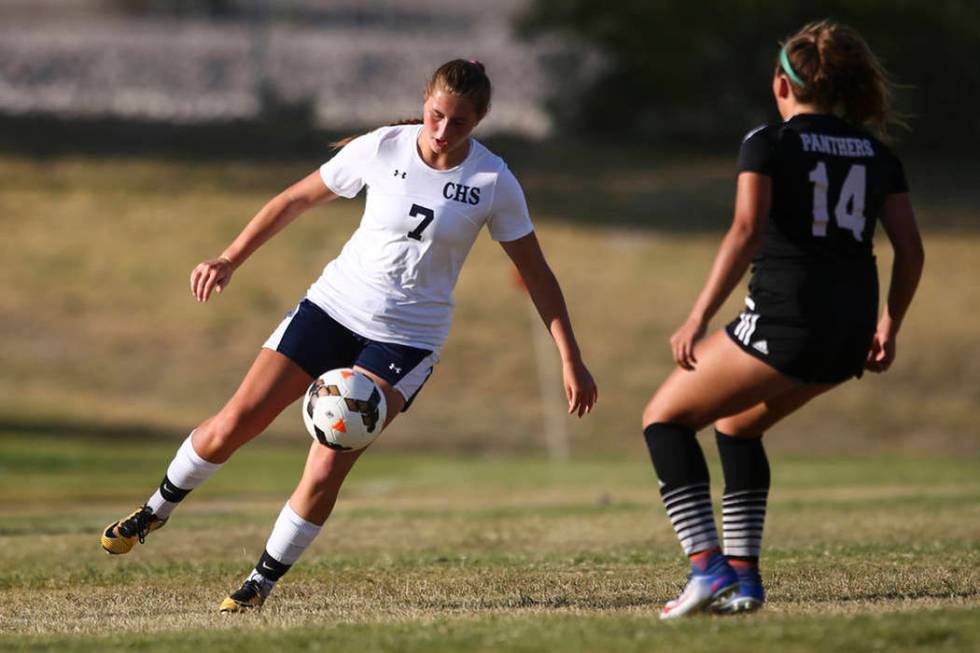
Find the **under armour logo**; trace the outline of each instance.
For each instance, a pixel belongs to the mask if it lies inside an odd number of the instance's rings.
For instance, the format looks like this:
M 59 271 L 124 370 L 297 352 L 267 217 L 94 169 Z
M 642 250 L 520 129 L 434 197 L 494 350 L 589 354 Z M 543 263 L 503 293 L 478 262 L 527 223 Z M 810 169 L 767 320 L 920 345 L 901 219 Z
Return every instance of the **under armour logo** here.
M 389 364 L 389 369 L 394 371 L 398 374 L 402 373 L 402 369 L 401 367 L 397 367 L 394 363 Z
M 407 173 L 408 172 L 400 171 L 396 169 L 393 176 L 398 177 L 400 176 L 403 179 L 407 178 L 406 177 Z

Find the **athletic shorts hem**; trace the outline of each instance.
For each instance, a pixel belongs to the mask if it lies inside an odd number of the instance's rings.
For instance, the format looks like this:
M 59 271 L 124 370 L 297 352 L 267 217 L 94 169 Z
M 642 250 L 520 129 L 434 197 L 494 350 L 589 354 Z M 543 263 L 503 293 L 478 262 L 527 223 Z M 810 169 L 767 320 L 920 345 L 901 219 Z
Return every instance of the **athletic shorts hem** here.
M 386 378 L 385 372 L 364 361 L 357 361 L 357 366 L 378 376 L 387 382 L 402 396 L 405 401 L 402 412 L 408 409 L 434 370 L 435 365 L 439 360 L 434 354 L 430 354 L 398 381 L 393 382 Z M 417 378 L 421 375 L 421 381 Z
M 407 390 L 404 386 L 400 387 L 401 384 L 391 384 L 393 388 L 402 396 L 406 403 L 401 412 L 406 412 L 434 370 L 434 366 L 429 366 L 425 379 L 412 391 L 410 395 L 406 395 Z M 280 351 L 275 348 L 268 345 L 263 345 L 260 349 L 268 350 L 282 355 L 290 361 L 302 369 L 311 379 L 316 378 L 313 373 L 305 367 L 301 363 L 284 351 Z M 369 366 L 359 363 L 355 363 L 350 367 L 356 367 L 370 372 L 382 378 L 384 378 L 380 371 Z
M 861 378 L 863 370 L 850 372 L 833 377 L 828 377 L 824 378 L 817 376 L 810 378 L 806 378 L 800 375 L 792 373 L 782 368 L 753 347 L 742 342 L 729 330 L 731 325 L 727 325 L 723 329 L 733 343 L 740 349 L 768 366 L 782 375 L 788 378 L 801 383 L 809 385 L 836 385 L 854 378 Z
M 350 330 L 309 299 L 303 299 L 280 323 L 262 346 L 284 355 L 314 379 L 330 369 L 359 367 L 374 374 L 389 384 L 403 396 L 406 402 L 402 412 L 407 409 L 431 374 L 439 359 L 439 354 L 431 350 L 373 340 Z
M 775 364 L 771 360 L 767 359 L 763 353 L 743 343 L 735 336 L 730 331 L 729 326 L 725 326 L 723 330 L 729 338 L 740 350 L 758 360 L 782 375 L 793 380 L 803 383 L 808 383 L 805 379 L 787 372 Z

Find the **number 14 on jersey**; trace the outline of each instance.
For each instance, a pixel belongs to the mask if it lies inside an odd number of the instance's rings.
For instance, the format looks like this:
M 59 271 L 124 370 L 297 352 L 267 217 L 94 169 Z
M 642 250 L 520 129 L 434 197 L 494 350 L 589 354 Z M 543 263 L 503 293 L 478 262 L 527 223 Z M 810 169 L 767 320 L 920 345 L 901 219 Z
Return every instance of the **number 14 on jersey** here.
M 840 191 L 839 198 L 834 210 L 835 220 L 839 228 L 850 230 L 857 241 L 861 242 L 866 220 L 864 215 L 866 187 L 866 166 L 859 164 L 852 164 L 848 171 Z M 826 237 L 829 218 L 827 203 L 829 183 L 826 164 L 821 160 L 809 174 L 809 181 L 813 183 L 813 214 L 812 235 L 819 237 Z

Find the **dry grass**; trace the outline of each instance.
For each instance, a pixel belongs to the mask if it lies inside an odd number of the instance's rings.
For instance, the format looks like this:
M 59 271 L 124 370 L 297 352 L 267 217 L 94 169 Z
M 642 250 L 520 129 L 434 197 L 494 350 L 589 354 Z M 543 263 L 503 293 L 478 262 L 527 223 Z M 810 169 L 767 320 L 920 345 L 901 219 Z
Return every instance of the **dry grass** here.
M 192 302 L 185 284 L 192 265 L 219 250 L 271 193 L 306 172 L 306 166 L 239 163 L 186 163 L 131 160 L 0 159 L 0 211 L 5 216 L 0 269 L 0 420 L 12 427 L 44 424 L 71 434 L 115 426 L 170 434 L 181 433 L 218 408 L 234 388 L 263 340 L 357 224 L 359 202 L 338 202 L 295 223 L 240 271 L 229 292 L 207 307 Z M 595 416 L 569 426 L 575 452 L 614 451 L 643 455 L 636 427 L 641 406 L 670 368 L 666 338 L 684 314 L 707 270 L 726 218 L 731 182 L 727 161 L 611 169 L 585 184 L 603 188 L 600 197 L 583 192 L 581 173 L 531 168 L 522 170 L 546 252 L 564 286 L 583 351 L 600 384 L 601 402 Z M 928 269 L 901 340 L 899 362 L 889 374 L 856 382 L 818 401 L 773 433 L 771 446 L 784 451 L 976 451 L 980 441 L 975 415 L 978 399 L 980 313 L 968 309 L 980 302 L 972 268 L 980 253 L 980 234 L 946 231 L 927 233 Z M 560 387 L 539 393 L 529 332 L 527 302 L 513 287 L 507 257 L 487 238 L 480 238 L 457 286 L 457 319 L 440 366 L 411 415 L 389 433 L 381 447 L 469 450 L 540 450 L 542 401 L 561 402 Z M 271 429 L 276 436 L 302 439 L 298 418 L 290 411 Z M 927 226 L 940 213 L 973 210 L 947 203 L 920 208 Z M 725 320 L 736 313 L 741 291 L 721 313 Z M 709 231 L 674 229 L 690 221 Z M 880 246 L 883 270 L 889 263 L 888 247 Z

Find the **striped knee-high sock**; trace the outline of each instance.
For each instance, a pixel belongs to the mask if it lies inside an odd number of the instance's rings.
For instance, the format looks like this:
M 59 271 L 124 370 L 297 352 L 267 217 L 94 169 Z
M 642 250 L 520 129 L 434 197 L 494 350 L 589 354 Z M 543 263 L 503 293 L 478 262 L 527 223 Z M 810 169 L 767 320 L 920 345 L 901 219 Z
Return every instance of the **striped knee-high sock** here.
M 757 564 L 760 555 L 770 481 L 770 468 L 761 437 L 755 438 L 731 437 L 716 431 L 716 439 L 725 479 L 723 499 L 723 521 L 724 553 L 729 559 Z
M 686 555 L 691 556 L 709 550 L 718 548 L 719 543 L 711 503 L 709 474 L 703 453 L 697 441 L 694 430 L 678 424 L 668 423 L 655 423 L 644 429 L 644 435 L 660 484 L 660 491 L 669 518 Z

